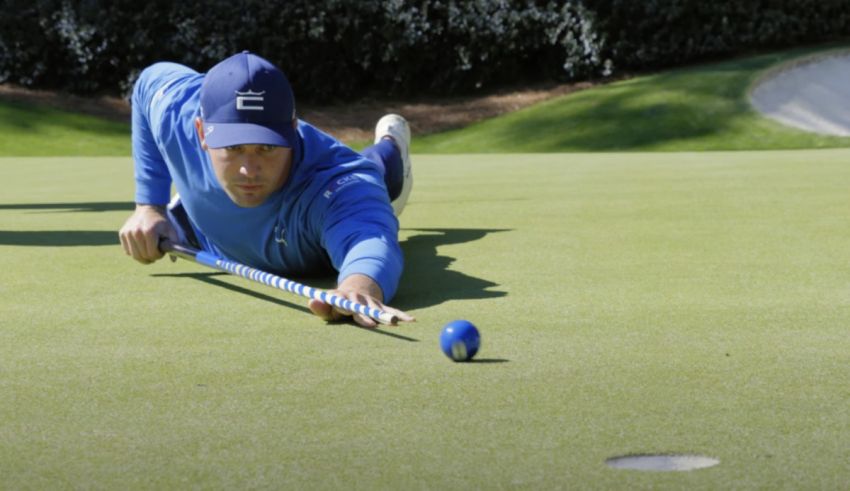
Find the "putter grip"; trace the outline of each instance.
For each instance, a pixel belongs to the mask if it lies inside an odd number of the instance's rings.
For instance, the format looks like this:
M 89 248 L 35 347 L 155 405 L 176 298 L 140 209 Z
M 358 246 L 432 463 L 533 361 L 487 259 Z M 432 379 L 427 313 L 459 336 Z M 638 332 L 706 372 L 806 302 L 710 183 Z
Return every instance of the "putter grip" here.
M 269 273 L 232 261 L 224 259 L 206 251 L 200 251 L 181 244 L 175 244 L 164 238 L 159 241 L 159 248 L 163 252 L 241 277 L 281 290 L 287 291 L 305 297 L 318 300 L 336 307 L 370 317 L 380 323 L 388 325 L 396 325 L 399 320 L 397 316 L 376 308 L 372 308 L 326 291 L 318 289 Z

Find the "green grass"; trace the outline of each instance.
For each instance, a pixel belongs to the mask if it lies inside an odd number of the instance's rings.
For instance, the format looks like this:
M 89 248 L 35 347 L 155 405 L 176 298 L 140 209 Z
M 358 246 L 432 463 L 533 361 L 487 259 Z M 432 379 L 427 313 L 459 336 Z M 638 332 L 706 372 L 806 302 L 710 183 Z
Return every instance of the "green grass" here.
M 518 152 L 645 151 L 754 150 L 849 147 L 850 138 L 817 135 L 781 125 L 758 114 L 750 106 L 747 93 L 752 84 L 767 68 L 825 48 L 802 49 L 680 69 L 618 82 L 571 94 L 457 130 L 414 139 L 413 151 L 417 153 L 493 153 Z
M 0 155 L 7 156 L 93 156 L 130 155 L 130 123 L 115 122 L 102 118 L 58 110 L 40 105 L 0 100 Z
M 764 71 L 775 65 L 832 47 L 811 47 L 680 69 L 609 84 L 562 97 L 457 130 L 413 138 L 413 153 L 489 153 L 522 152 L 760 150 L 849 147 L 850 138 L 822 136 L 787 127 L 762 117 L 750 108 L 747 96 L 748 88 Z M 130 155 L 129 125 L 55 110 L 43 107 L 0 102 L 0 156 Z M 355 148 L 363 149 L 369 142 L 347 142 Z
M 553 154 L 416 156 L 417 187 L 402 220 L 407 269 L 395 304 L 414 313 L 420 322 L 379 333 L 344 325 L 325 325 L 307 313 L 301 300 L 184 262 L 139 266 L 122 255 L 115 233 L 131 210 L 132 172 L 129 158 L 0 158 L 0 402 L 0 487 L 15 489 L 475 488 L 480 489 L 842 489 L 850 480 L 849 337 L 850 297 L 849 149 L 780 152 Z M 720 458 L 719 467 L 687 473 L 647 473 L 607 469 L 606 457 L 645 452 L 694 452 Z M 443 322 L 464 317 L 478 324 L 483 334 L 482 363 L 453 364 L 440 353 L 437 340 Z

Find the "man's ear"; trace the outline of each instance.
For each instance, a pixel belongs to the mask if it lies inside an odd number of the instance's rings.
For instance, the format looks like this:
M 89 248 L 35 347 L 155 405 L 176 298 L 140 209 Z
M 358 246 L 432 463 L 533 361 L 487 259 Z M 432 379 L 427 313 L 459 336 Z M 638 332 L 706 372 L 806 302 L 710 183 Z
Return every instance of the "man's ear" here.
M 203 123 L 200 117 L 196 117 L 195 122 L 196 131 L 198 135 L 201 146 L 203 150 L 208 151 L 209 149 L 206 143 L 203 128 Z

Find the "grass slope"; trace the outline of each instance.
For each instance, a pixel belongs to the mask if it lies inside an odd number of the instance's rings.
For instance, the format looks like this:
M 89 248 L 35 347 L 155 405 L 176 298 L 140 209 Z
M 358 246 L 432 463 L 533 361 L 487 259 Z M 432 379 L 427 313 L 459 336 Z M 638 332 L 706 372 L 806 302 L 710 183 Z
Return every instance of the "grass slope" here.
M 850 146 L 850 138 L 821 136 L 786 127 L 758 115 L 750 107 L 747 97 L 749 86 L 763 71 L 777 64 L 824 49 L 820 46 L 676 70 L 610 84 L 566 96 L 459 130 L 413 138 L 413 152 L 420 153 L 573 152 L 578 151 L 654 150 L 669 151 L 825 148 Z M 93 117 L 71 114 L 42 107 L 0 102 L 0 156 L 130 155 L 129 126 Z M 356 148 L 363 148 L 369 142 L 348 142 Z
M 815 52 L 812 48 L 803 49 L 675 70 L 614 83 L 568 95 L 454 131 L 414 139 L 413 152 L 465 153 L 612 151 L 616 150 L 647 151 L 745 150 L 850 147 L 850 138 L 822 136 L 787 127 L 761 116 L 752 109 L 748 100 L 749 87 L 763 71 L 777 64 Z
M 7 101 L 0 101 L 0 156 L 97 156 L 130 155 L 130 123 L 120 123 L 97 117 L 63 111 L 39 105 Z
M 138 266 L 121 254 L 115 233 L 131 209 L 132 183 L 130 159 L 0 159 L 0 271 L 0 472 L 2 487 L 122 489 L 375 488 L 840 489 L 850 480 L 849 384 L 850 244 L 849 150 L 717 153 L 417 156 L 417 188 L 402 220 L 407 269 L 395 304 L 414 313 L 420 322 L 380 333 L 342 325 L 325 325 L 307 313 L 301 300 L 184 262 Z M 607 469 L 606 457 L 645 452 L 696 452 L 721 459 L 719 467 L 688 473 L 646 473 Z M 483 331 L 481 363 L 453 364 L 440 353 L 437 340 L 442 323 L 455 318 L 471 318 Z

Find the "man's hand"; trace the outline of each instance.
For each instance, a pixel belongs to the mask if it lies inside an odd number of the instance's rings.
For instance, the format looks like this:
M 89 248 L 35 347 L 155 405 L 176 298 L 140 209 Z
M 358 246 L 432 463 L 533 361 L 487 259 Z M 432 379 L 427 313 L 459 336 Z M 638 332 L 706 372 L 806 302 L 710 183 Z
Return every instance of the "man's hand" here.
M 344 279 L 331 293 L 341 296 L 350 300 L 373 308 L 377 308 L 397 316 L 399 320 L 407 322 L 416 321 L 413 317 L 404 312 L 382 304 L 383 294 L 377 283 L 367 276 L 358 274 L 354 274 Z M 354 322 L 365 327 L 377 327 L 377 321 L 361 314 L 354 314 L 349 311 L 338 308 L 315 299 L 310 299 L 308 306 L 315 315 L 327 321 L 336 321 L 353 315 Z
M 137 204 L 134 212 L 125 223 L 119 232 L 120 240 L 125 253 L 142 264 L 149 264 L 161 259 L 164 255 L 159 248 L 159 242 L 161 238 L 166 238 L 175 243 L 179 242 L 178 235 L 168 219 L 165 207 L 141 204 Z

